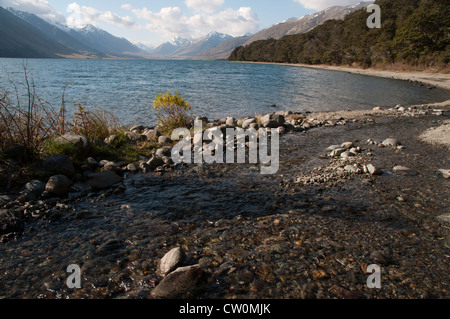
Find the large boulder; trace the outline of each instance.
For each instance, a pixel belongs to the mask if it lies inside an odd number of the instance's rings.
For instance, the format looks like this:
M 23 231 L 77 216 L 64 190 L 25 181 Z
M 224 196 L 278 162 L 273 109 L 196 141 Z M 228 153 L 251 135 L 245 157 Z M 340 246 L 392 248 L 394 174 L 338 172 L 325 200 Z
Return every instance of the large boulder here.
M 179 299 L 196 297 L 202 290 L 202 286 L 206 283 L 208 276 L 198 265 L 193 265 L 195 266 L 182 267 L 175 270 L 168 275 L 152 290 L 151 295 L 153 298 L 162 299 Z
M 159 263 L 158 268 L 158 272 L 162 275 L 166 275 L 173 271 L 182 265 L 184 261 L 186 256 L 184 250 L 180 247 L 176 247 L 171 250 L 163 257 Z
M 56 175 L 51 177 L 50 177 L 45 187 L 45 190 L 50 193 L 60 196 L 64 196 L 68 194 L 70 186 L 74 183 L 69 179 L 69 178 L 64 175 Z
M 46 172 L 51 173 L 57 175 L 59 174 L 68 176 L 72 176 L 75 172 L 75 168 L 71 159 L 66 155 L 56 154 L 50 156 L 42 162 L 42 167 Z
M 285 118 L 283 115 L 274 113 L 275 114 L 268 114 L 262 117 L 261 116 L 260 122 L 261 120 L 261 125 L 267 128 L 277 128 L 284 125 L 285 123 Z

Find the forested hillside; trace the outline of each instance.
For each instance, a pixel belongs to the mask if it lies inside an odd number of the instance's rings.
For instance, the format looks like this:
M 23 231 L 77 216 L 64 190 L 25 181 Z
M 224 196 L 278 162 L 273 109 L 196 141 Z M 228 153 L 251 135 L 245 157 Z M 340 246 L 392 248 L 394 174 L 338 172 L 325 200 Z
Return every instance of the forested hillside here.
M 351 13 L 343 20 L 331 20 L 304 34 L 286 36 L 279 40 L 272 39 L 255 42 L 247 46 L 237 47 L 229 57 L 229 61 L 243 61 L 289 63 L 344 65 L 359 65 L 365 67 L 397 64 L 405 64 L 410 66 L 433 67 L 445 68 L 450 60 L 450 3 L 446 0 L 379 0 L 375 2 L 381 7 L 382 24 L 380 29 L 369 29 L 366 22 L 370 14 L 364 9 Z

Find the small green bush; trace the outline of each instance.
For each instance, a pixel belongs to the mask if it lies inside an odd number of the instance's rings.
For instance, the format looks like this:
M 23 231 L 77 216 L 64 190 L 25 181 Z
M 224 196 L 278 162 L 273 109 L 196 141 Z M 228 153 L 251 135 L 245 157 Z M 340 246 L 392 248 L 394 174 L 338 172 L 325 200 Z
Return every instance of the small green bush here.
M 155 98 L 154 102 L 153 107 L 156 111 L 156 115 L 158 122 L 159 127 L 160 127 L 164 134 L 169 135 L 177 128 L 185 128 L 190 129 L 192 126 L 193 118 L 191 112 L 191 107 L 189 103 L 185 101 L 183 97 L 179 96 L 177 91 L 174 95 L 169 92 L 164 93 L 166 94 L 160 94 Z

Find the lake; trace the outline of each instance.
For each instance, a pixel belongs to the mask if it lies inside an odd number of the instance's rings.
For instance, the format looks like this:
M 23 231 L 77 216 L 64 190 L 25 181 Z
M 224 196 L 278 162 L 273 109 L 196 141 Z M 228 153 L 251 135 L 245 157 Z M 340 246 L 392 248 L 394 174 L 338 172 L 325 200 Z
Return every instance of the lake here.
M 69 83 L 65 93 L 66 106 L 72 106 L 79 103 L 88 107 L 113 111 L 124 124 L 154 125 L 156 121 L 152 106 L 155 96 L 161 93 L 178 91 L 192 106 L 194 114 L 216 119 L 228 116 L 238 117 L 287 110 L 303 112 L 370 109 L 376 106 L 390 106 L 439 102 L 450 99 L 450 91 L 438 88 L 431 89 L 409 82 L 334 71 L 279 65 L 233 63 L 226 61 L 183 61 L 161 60 L 118 60 L 0 59 L 0 88 L 12 89 L 11 81 L 17 84 L 24 84 L 24 63 L 34 79 L 37 94 L 55 107 L 59 107 L 65 84 Z

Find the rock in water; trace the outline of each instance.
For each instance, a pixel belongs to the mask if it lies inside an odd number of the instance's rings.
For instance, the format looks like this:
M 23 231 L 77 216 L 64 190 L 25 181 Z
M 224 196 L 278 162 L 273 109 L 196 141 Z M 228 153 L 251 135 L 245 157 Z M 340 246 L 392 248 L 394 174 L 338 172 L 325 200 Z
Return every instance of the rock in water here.
M 182 267 L 177 269 L 168 275 L 152 290 L 151 295 L 153 298 L 162 299 L 183 299 L 192 298 L 198 295 L 201 291 L 202 285 L 207 282 L 207 274 L 201 269 L 199 265 L 192 265 L 194 266 Z
M 174 248 L 167 253 L 161 260 L 158 267 L 159 273 L 165 276 L 166 275 L 173 271 L 182 265 L 184 261 L 186 256 L 182 248 L 178 247 Z
M 90 175 L 89 185 L 96 189 L 105 189 L 110 187 L 121 182 L 122 178 L 113 172 L 109 171 L 104 171 L 104 172 L 93 174 Z
M 63 196 L 68 194 L 69 188 L 73 183 L 69 178 L 64 175 L 56 175 L 51 177 L 50 178 L 45 186 L 45 190 L 50 193 L 52 193 L 59 196 Z

